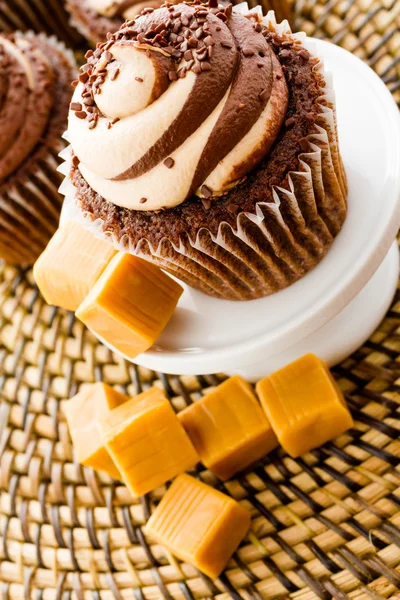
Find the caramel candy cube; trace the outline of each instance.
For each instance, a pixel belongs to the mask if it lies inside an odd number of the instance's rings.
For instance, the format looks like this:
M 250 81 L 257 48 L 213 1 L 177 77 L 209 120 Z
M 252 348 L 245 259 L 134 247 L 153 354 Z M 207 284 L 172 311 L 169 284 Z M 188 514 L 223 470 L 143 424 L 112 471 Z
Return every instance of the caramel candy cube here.
M 233 376 L 208 394 L 188 407 L 179 414 L 179 419 L 193 443 L 204 465 L 222 480 L 228 479 L 254 462 L 264 456 L 278 445 L 277 439 L 250 385 L 239 376 Z
M 85 229 L 75 221 L 69 220 L 56 231 L 46 248 L 34 265 L 33 274 L 40 291 L 48 304 L 58 306 L 68 310 L 75 311 L 87 295 L 112 258 L 117 252 L 109 241 L 99 239 L 91 232 Z
M 168 400 L 160 389 L 154 387 L 130 400 L 105 416 L 98 424 L 101 435 L 106 447 L 122 475 L 123 480 L 133 495 L 138 496 L 148 493 L 183 472 L 195 466 L 199 458 Z
M 170 319 L 184 289 L 156 266 L 130 254 L 118 253 L 111 261 L 76 312 L 76 316 L 86 325 L 128 358 L 132 359 L 152 346 Z
M 145 528 L 146 535 L 150 535 L 158 542 L 183 561 L 193 565 L 212 579 L 217 578 L 226 566 L 230 557 L 237 548 L 249 529 L 251 522 L 251 517 L 249 512 L 233 499 L 188 475 L 184 474 L 177 477 L 152 515 Z
M 354 425 L 353 421 L 342 393 L 325 363 L 312 354 L 308 354 L 259 382 L 256 387 L 262 405 L 281 445 L 293 457 L 297 457 L 319 446 L 336 437 Z
M 107 473 L 116 480 L 122 478 L 114 462 L 103 444 L 97 425 L 97 420 L 109 414 L 116 408 L 127 401 L 128 397 L 120 393 L 104 383 L 97 383 L 88 387 L 67 402 L 64 406 L 64 410 L 78 461 L 82 464 Z

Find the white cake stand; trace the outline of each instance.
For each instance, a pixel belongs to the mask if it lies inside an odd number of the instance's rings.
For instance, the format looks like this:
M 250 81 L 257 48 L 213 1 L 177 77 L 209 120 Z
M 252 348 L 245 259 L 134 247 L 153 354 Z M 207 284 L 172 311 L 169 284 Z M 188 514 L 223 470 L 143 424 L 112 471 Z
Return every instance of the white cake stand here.
M 136 358 L 134 362 L 144 367 L 171 374 L 239 373 L 248 379 L 255 381 L 307 352 L 313 351 L 331 365 L 337 363 L 361 345 L 371 334 L 384 316 L 393 298 L 399 275 L 399 253 L 394 240 L 400 224 L 400 120 L 397 106 L 379 77 L 357 57 L 330 43 L 315 40 L 318 55 L 324 58 L 326 70 L 333 73 L 337 104 L 341 151 L 349 183 L 349 211 L 344 227 L 325 258 L 313 271 L 290 287 L 270 297 L 246 302 L 236 302 L 214 299 L 186 286 L 174 316 L 153 348 Z

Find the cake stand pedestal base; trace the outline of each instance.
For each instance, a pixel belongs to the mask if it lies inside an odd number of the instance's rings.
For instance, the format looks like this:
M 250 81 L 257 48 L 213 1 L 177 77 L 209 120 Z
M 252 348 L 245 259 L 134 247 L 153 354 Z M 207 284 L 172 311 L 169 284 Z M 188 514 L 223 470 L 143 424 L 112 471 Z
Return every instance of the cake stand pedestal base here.
M 331 366 L 338 364 L 363 344 L 375 330 L 387 312 L 393 299 L 397 286 L 399 274 L 399 251 L 397 242 L 394 242 L 388 254 L 376 272 L 368 283 L 347 307 L 325 325 L 311 335 L 285 350 L 274 355 L 265 356 L 255 363 L 248 365 L 242 369 L 235 369 L 231 372 L 227 371 L 228 375 L 239 374 L 248 380 L 254 382 L 283 367 L 290 362 L 311 351 L 327 362 Z

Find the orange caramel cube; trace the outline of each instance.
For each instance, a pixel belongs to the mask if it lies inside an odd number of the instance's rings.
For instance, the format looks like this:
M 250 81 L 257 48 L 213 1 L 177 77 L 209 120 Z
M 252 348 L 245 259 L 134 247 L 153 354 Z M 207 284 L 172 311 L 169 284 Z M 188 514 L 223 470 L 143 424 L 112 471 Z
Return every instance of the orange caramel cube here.
M 69 220 L 56 231 L 45 250 L 37 260 L 33 269 L 33 275 L 41 293 L 48 304 L 58 306 L 68 310 L 75 311 L 87 295 L 112 258 L 117 252 L 109 241 L 99 239 L 91 232 L 85 229 L 75 221 Z
M 217 578 L 226 566 L 230 558 L 250 528 L 251 517 L 249 512 L 233 499 L 188 475 L 184 474 L 177 477 L 152 515 L 145 528 L 145 533 L 167 548 L 172 553 L 182 560 L 193 565 L 212 579 Z
M 183 290 L 178 283 L 154 265 L 130 254 L 118 253 L 108 265 L 76 312 L 77 317 L 104 340 L 131 360 L 152 346 L 172 316 Z
M 122 478 L 114 462 L 103 444 L 97 425 L 97 420 L 109 414 L 116 408 L 127 401 L 128 397 L 122 394 L 105 384 L 97 383 L 90 386 L 65 403 L 64 410 L 78 462 L 82 464 L 107 473 L 116 480 Z
M 354 425 L 353 421 L 342 393 L 325 363 L 312 354 L 308 354 L 259 382 L 256 387 L 261 403 L 281 445 L 293 457 L 297 457 L 319 446 L 336 437 Z
M 239 376 L 234 376 L 224 382 L 211 392 L 188 407 L 178 415 L 179 419 L 193 443 L 204 465 L 222 480 L 228 479 L 254 462 L 264 456 L 278 445 L 277 439 L 250 385 Z
M 148 493 L 183 472 L 195 466 L 199 458 L 168 400 L 160 389 L 154 387 L 141 394 L 115 409 L 97 423 L 104 443 L 107 449 L 118 468 L 126 485 L 134 496 L 138 496 Z

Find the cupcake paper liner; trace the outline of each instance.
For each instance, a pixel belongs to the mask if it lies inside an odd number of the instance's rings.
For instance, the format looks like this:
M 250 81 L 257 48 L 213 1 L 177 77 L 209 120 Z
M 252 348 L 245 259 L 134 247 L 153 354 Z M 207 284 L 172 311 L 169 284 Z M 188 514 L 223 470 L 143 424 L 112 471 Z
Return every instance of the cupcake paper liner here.
M 59 188 L 63 178 L 58 169 L 61 161 L 59 154 L 65 146 L 65 142 L 54 134 L 54 140 L 47 142 L 36 150 L 24 161 L 15 174 L 11 175 L 6 181 L 0 184 L 0 257 L 9 262 L 24 265 L 31 265 L 43 250 L 57 228 L 63 199 L 59 192 Z M 35 34 L 30 32 L 22 34 L 26 37 L 41 38 L 51 45 L 67 59 L 72 71 L 76 69 L 75 60 L 71 51 L 67 49 L 63 43 L 57 40 L 54 36 L 48 37 L 43 34 Z
M 65 0 L 2 0 L 0 3 L 0 31 L 7 32 L 33 30 L 39 33 L 44 32 L 50 35 L 55 34 L 57 38 L 70 44 L 74 45 L 82 39 L 76 30 L 69 26 L 69 16 L 64 9 Z
M 257 203 L 254 214 L 243 212 L 238 215 L 235 229 L 225 221 L 220 224 L 217 235 L 213 235 L 207 228 L 200 229 L 195 240 L 183 235 L 178 246 L 166 237 L 155 248 L 146 238 L 133 245 L 126 236 L 119 239 L 104 230 L 105 225 L 102 219 L 94 219 L 79 208 L 75 188 L 69 178 L 72 151 L 69 147 L 62 155 L 65 161 L 61 169 L 66 178 L 60 190 L 65 195 L 66 211 L 99 237 L 108 237 L 118 250 L 131 253 L 153 262 L 193 287 L 215 297 L 234 300 L 249 300 L 269 295 L 292 284 L 317 265 L 327 252 L 345 220 L 347 209 L 347 189 L 346 178 L 339 150 L 334 94 L 330 75 L 325 73 L 321 59 L 315 66 L 324 76 L 325 85 L 319 99 L 320 113 L 313 133 L 306 138 L 309 149 L 299 155 L 299 169 L 288 174 L 288 189 L 273 186 L 273 201 Z M 274 28 L 279 35 L 292 33 L 286 20 L 278 25 L 271 10 L 263 20 L 263 24 Z M 316 57 L 315 47 L 303 34 L 292 34 Z M 260 6 L 249 11 L 246 2 L 233 9 L 243 14 L 263 12 Z

